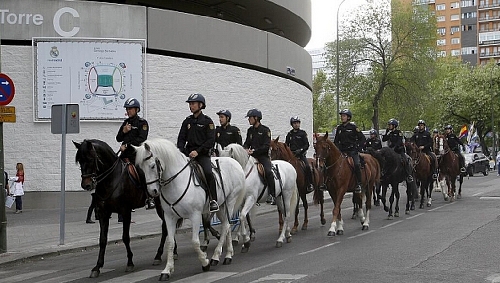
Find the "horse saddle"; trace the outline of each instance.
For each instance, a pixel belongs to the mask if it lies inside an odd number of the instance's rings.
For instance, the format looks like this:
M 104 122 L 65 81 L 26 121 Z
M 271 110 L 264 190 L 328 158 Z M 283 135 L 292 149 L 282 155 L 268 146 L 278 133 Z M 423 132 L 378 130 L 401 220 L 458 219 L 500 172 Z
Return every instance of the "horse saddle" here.
M 190 164 L 190 166 L 192 170 L 192 172 L 194 172 L 193 176 L 195 177 L 198 182 L 198 183 L 203 189 L 208 190 L 209 188 L 207 179 L 202 167 L 197 161 L 193 160 Z M 220 170 L 217 166 L 212 163 L 211 164 L 212 170 L 215 170 L 218 174 L 221 179 L 221 175 Z M 212 173 L 215 178 L 215 175 L 212 171 Z
M 125 165 L 129 177 L 136 185 L 138 188 L 141 184 L 141 182 L 139 174 L 134 164 L 130 162 L 131 161 L 127 158 L 124 158 L 123 161 Z
M 345 157 L 343 158 L 347 158 L 348 163 L 352 170 L 354 170 L 354 161 L 352 157 L 344 153 L 342 154 Z M 359 153 L 360 163 L 360 169 L 364 169 L 366 163 L 364 157 L 360 154 Z

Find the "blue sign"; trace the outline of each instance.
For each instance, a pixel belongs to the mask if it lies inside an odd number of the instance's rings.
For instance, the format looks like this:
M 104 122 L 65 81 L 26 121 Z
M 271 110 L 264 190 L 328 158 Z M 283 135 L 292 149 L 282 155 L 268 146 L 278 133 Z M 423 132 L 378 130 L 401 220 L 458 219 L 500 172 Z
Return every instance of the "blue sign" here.
M 12 100 L 14 98 L 15 90 L 14 84 L 12 80 L 6 74 L 0 73 L 0 105 L 3 106 L 8 105 Z

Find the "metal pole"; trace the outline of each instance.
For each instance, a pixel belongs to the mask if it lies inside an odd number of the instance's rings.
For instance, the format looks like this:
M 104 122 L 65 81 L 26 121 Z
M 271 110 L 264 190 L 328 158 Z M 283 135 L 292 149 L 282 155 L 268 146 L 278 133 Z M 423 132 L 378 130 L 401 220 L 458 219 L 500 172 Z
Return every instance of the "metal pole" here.
M 494 99 L 493 79 L 493 72 L 496 66 L 500 66 L 500 63 L 495 63 L 495 64 L 492 68 L 492 70 L 490 76 L 490 83 L 491 107 L 491 121 L 493 142 L 492 145 L 492 151 L 491 155 L 494 157 L 496 157 L 496 136 L 495 132 L 494 113 L 494 103 L 493 99 Z
M 336 20 L 337 24 L 336 29 L 336 96 L 337 108 L 336 115 L 337 119 L 336 120 L 336 124 L 339 125 L 340 123 L 340 118 L 339 114 L 340 110 L 339 95 L 340 90 L 339 79 L 340 74 L 339 67 L 339 13 L 341 5 L 347 0 L 343 0 L 339 5 L 337 9 L 337 16 Z
M 7 221 L 5 203 L 5 196 L 4 192 L 5 184 L 8 180 L 4 180 L 4 157 L 3 134 L 3 124 L 4 123 L 0 122 L 0 171 L 1 175 L 0 180 L 0 212 L 0 253 L 4 253 L 7 252 Z M 1 31 L 0 33 L 0 73 L 1 71 Z
M 62 111 L 62 126 L 61 124 L 62 129 L 61 150 L 61 179 L 60 212 L 60 245 L 64 245 L 65 233 L 65 171 L 66 149 L 66 130 L 67 104 L 63 104 Z

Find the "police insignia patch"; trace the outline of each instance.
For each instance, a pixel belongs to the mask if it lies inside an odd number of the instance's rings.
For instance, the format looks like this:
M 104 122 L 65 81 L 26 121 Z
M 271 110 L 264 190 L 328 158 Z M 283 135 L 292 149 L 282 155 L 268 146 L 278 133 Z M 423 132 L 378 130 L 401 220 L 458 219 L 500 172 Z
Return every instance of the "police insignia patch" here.
M 360 129 L 358 128 L 355 129 L 357 130 L 355 131 L 360 132 Z
M 146 124 L 145 123 L 142 127 L 142 128 L 144 131 L 148 130 L 148 125 Z
M 209 124 L 209 127 L 212 131 L 214 128 L 214 124 L 210 123 L 212 124 Z
M 268 135 L 268 137 L 271 137 L 271 132 L 269 130 Z
M 187 126 L 188 130 L 190 129 L 191 125 L 192 124 L 188 124 Z

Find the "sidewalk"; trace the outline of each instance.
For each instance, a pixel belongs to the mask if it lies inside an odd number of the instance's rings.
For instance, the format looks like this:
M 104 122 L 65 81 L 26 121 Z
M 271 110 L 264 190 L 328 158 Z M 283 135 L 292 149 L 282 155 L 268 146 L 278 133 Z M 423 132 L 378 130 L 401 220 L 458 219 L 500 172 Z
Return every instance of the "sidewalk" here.
M 91 247 L 98 247 L 99 235 L 99 223 L 89 224 L 85 223 L 88 207 L 66 209 L 64 231 L 64 245 L 60 245 L 61 240 L 60 231 L 60 216 L 59 209 L 39 210 L 24 209 L 21 214 L 14 214 L 13 210 L 7 209 L 7 252 L 0 254 L 0 266 L 4 264 L 31 259 L 41 258 L 45 255 L 64 253 L 85 249 Z M 132 213 L 132 222 L 130 232 L 131 239 L 161 235 L 161 221 L 154 210 L 147 210 L 141 208 Z M 108 242 L 121 241 L 122 231 L 122 224 L 117 222 L 117 214 L 113 214 L 109 225 Z M 276 206 L 269 205 L 264 203 L 257 210 L 258 215 L 271 212 L 276 210 Z M 180 230 L 187 230 L 191 228 L 191 222 L 186 220 Z

